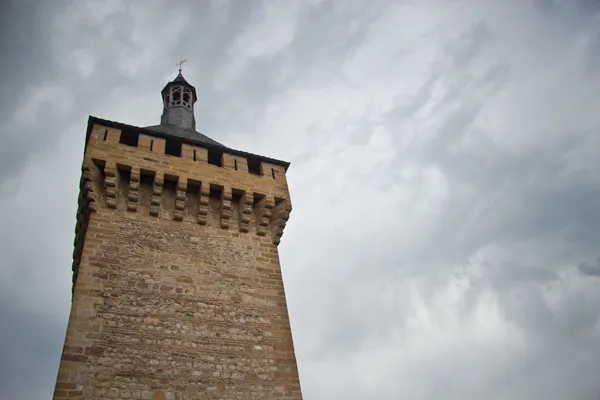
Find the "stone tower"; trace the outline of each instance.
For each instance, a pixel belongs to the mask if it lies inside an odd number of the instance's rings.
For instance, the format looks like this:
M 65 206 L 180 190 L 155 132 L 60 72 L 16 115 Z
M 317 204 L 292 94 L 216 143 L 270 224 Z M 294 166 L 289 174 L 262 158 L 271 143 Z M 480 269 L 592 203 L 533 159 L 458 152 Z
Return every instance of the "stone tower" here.
M 292 208 L 285 175 L 289 163 L 229 148 L 195 131 L 194 106 L 197 91 L 180 74 L 162 90 L 163 112 L 160 125 L 141 127 L 90 117 L 86 133 L 75 238 L 72 306 L 53 399 L 142 399 L 165 400 L 198 399 L 302 399 L 278 255 L 278 245 Z

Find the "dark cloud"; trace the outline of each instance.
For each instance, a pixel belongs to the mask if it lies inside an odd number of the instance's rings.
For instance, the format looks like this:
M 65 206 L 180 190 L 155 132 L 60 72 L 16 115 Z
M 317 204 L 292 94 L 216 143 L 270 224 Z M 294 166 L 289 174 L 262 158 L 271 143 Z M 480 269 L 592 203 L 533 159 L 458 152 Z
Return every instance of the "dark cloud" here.
M 288 174 L 295 208 L 280 249 L 302 385 L 305 399 L 490 398 L 592 399 L 600 392 L 596 371 L 600 368 L 599 299 L 600 187 L 597 158 L 599 67 L 597 1 L 478 2 L 404 3 L 347 1 L 238 3 L 231 1 L 151 3 L 152 7 L 132 2 L 10 2 L 3 5 L 1 46 L 3 78 L 0 90 L 0 221 L 0 278 L 0 364 L 0 396 L 17 400 L 49 397 L 58 365 L 69 308 L 71 247 L 83 137 L 88 114 L 140 125 L 156 124 L 160 115 L 160 88 L 175 75 L 177 59 L 188 58 L 183 72 L 199 93 L 196 116 L 200 130 L 228 145 L 293 161 Z
M 0 397 L 6 399 L 21 399 L 50 398 L 56 378 L 58 369 L 56 361 L 60 358 L 62 346 L 57 346 L 56 339 L 64 335 L 66 331 L 63 320 L 58 320 L 48 315 L 37 315 L 15 302 L 15 298 L 6 296 L 3 292 L 0 296 L 0 315 L 4 321 L 0 328 L 0 389 Z
M 583 274 L 595 277 L 600 277 L 600 260 L 599 258 L 596 264 L 597 265 L 594 265 L 590 263 L 584 262 L 580 262 L 578 266 L 578 268 Z
M 66 1 L 44 2 L 9 0 L 1 2 L 0 11 L 0 52 L 4 55 L 0 60 L 0 134 L 4 138 L 0 150 L 0 191 L 5 180 L 18 173 L 26 163 L 28 158 L 50 143 L 52 139 L 34 135 L 41 126 L 25 128 L 17 124 L 8 122 L 18 108 L 23 107 L 27 97 L 33 95 L 30 89 L 42 84 L 47 78 L 55 76 L 59 67 L 52 58 L 52 43 L 53 17 L 62 10 Z M 38 110 L 32 107 L 30 118 L 45 117 L 52 121 L 52 110 Z M 39 138 L 42 143 L 31 139 L 34 137 Z
M 59 0 L 51 3 L 26 0 L 7 0 L 2 2 L 0 18 L 0 50 L 4 56 L 0 61 L 0 92 L 2 96 L 0 111 L 0 120 L 4 120 L 14 113 L 15 109 L 18 105 L 17 100 L 23 95 L 23 91 L 29 84 L 34 86 L 43 82 L 45 78 L 53 76 L 59 66 L 51 62 L 52 41 L 53 17 L 63 9 L 67 2 Z M 40 68 L 43 64 L 44 68 Z

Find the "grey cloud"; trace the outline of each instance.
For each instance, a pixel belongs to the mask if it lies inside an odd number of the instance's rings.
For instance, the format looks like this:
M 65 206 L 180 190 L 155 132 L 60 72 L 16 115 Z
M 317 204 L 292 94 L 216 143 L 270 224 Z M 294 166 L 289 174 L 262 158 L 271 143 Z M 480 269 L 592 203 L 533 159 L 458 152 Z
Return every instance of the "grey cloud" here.
M 528 60 L 499 27 L 508 22 L 485 13 L 486 5 L 456 10 L 463 18 L 427 37 L 441 48 L 427 77 L 405 67 L 411 53 L 392 48 L 381 51 L 398 53 L 391 66 L 402 73 L 388 76 L 390 88 L 400 79 L 423 79 L 415 94 L 397 93 L 392 105 L 358 115 L 337 106 L 351 90 L 329 98 L 327 122 L 308 114 L 264 131 L 273 104 L 303 108 L 302 102 L 283 103 L 298 90 L 309 93 L 303 102 L 317 102 L 334 87 L 366 87 L 375 76 L 368 71 L 352 82 L 343 72 L 369 40 L 378 40 L 376 26 L 401 3 L 326 1 L 298 13 L 293 41 L 274 55 L 250 59 L 228 85 L 221 84 L 222 71 L 238 58 L 229 51 L 250 24 L 262 22 L 260 5 L 232 2 L 215 11 L 210 3 L 181 2 L 142 9 L 132 3 L 100 23 L 89 23 L 73 5 L 44 3 L 30 13 L 31 2 L 15 2 L 2 38 L 3 55 L 15 47 L 4 39 L 17 32 L 40 46 L 3 59 L 3 67 L 17 72 L 2 83 L 0 182 L 0 209 L 35 208 L 32 187 L 42 187 L 48 209 L 28 216 L 3 211 L 0 216 L 12 230 L 0 230 L 3 258 L 0 318 L 9 323 L 0 330 L 1 397 L 19 399 L 47 397 L 53 385 L 68 311 L 69 268 L 76 189 L 85 118 L 89 113 L 111 119 L 116 111 L 135 109 L 132 98 L 153 98 L 156 109 L 127 115 L 126 123 L 154 124 L 160 115 L 159 92 L 180 57 L 189 58 L 184 72 L 200 93 L 196 117 L 200 130 L 229 145 L 241 136 L 253 145 L 276 142 L 275 134 L 285 138 L 277 151 L 296 155 L 289 173 L 294 211 L 281 246 L 285 283 L 305 399 L 358 399 L 437 398 L 586 399 L 600 392 L 597 381 L 599 339 L 594 327 L 600 315 L 596 291 L 600 235 L 600 190 L 593 165 L 567 156 L 598 145 L 591 139 L 600 126 L 597 119 L 598 56 L 597 1 L 562 2 L 547 0 L 518 10 L 548 44 L 522 30 L 523 47 L 535 56 Z M 61 114 L 46 102 L 29 126 L 13 118 L 16 103 L 7 101 L 19 81 L 30 75 L 72 96 L 73 105 Z M 505 92 L 528 111 L 498 108 L 495 115 L 516 130 L 497 137 L 491 123 L 477 123 L 488 107 Z M 426 168 L 438 168 L 448 191 L 425 213 L 416 212 L 428 193 Z M 96 67 L 90 76 L 80 75 L 69 53 L 74 50 L 90 51 Z M 191 22 L 174 39 L 154 25 L 188 14 Z M 379 148 L 367 147 L 379 130 L 389 134 L 392 159 L 377 160 Z M 296 153 L 288 151 L 289 131 L 306 139 Z M 119 63 L 132 54 L 137 73 L 130 75 L 120 70 Z M 339 155 L 350 148 L 364 148 L 350 164 Z M 67 195 L 44 183 L 53 179 L 73 188 Z M 38 24 L 31 31 L 14 22 L 27 15 Z M 567 60 L 565 55 L 574 43 L 583 43 L 576 59 Z M 52 174 L 26 170 L 42 160 Z M 544 77 L 554 70 L 557 78 L 542 82 L 536 74 L 523 70 L 522 65 Z M 407 22 L 394 36 L 410 35 L 413 29 Z M 39 250 L 39 256 L 27 252 L 26 238 Z M 364 110 L 375 100 L 364 92 Z M 59 317 L 50 319 L 40 308 L 48 308 Z M 405 190 L 411 201 L 393 199 Z M 551 85 L 525 87 L 525 80 Z M 437 6 L 419 16 L 437 15 Z M 413 123 L 415 140 L 406 140 Z M 58 15 L 63 15 L 60 26 L 52 25 Z M 23 177 L 28 183 L 8 186 Z M 373 169 L 362 161 L 373 157 Z M 20 377 L 37 382 L 27 386 Z M 30 375 L 21 372 L 33 365 Z M 406 179 L 407 168 L 415 175 Z
M 10 175 L 18 173 L 25 164 L 29 156 L 35 154 L 51 142 L 52 138 L 42 134 L 37 137 L 40 141 L 31 138 L 41 126 L 30 129 L 6 122 L 28 94 L 27 89 L 34 87 L 55 74 L 58 67 L 53 61 L 51 56 L 52 26 L 52 17 L 63 8 L 66 2 L 41 2 L 10 0 L 2 3 L 0 15 L 0 51 L 3 55 L 0 61 L 0 133 L 5 141 L 0 148 L 0 190 L 3 183 Z M 46 117 L 53 116 L 49 113 Z
M 13 113 L 17 105 L 16 101 L 22 93 L 24 86 L 29 84 L 34 85 L 41 83 L 43 79 L 53 75 L 56 71 L 57 66 L 49 62 L 51 58 L 51 44 L 52 36 L 48 34 L 52 28 L 52 17 L 64 7 L 66 2 L 60 0 L 52 3 L 30 1 L 8 0 L 3 2 L 0 18 L 2 33 L 0 37 L 0 50 L 4 55 L 0 62 L 0 69 L 2 73 L 0 80 L 0 93 L 2 93 L 2 106 L 0 110 L 0 120 L 4 120 Z M 38 68 L 41 64 L 45 68 Z
M 162 81 L 155 75 L 158 71 L 145 68 L 134 78 L 127 77 L 118 69 L 124 55 L 143 55 L 144 47 L 133 39 L 133 31 L 137 28 L 128 12 L 138 12 L 135 4 L 110 14 L 110 21 L 106 23 L 90 23 L 89 19 L 96 17 L 84 11 L 86 2 L 77 3 L 78 7 L 66 7 L 66 2 L 35 4 L 27 2 L 11 2 L 8 12 L 2 14 L 11 22 L 3 25 L 3 52 L 14 56 L 3 58 L 4 66 L 11 73 L 3 75 L 10 78 L 9 83 L 2 83 L 2 100 L 12 99 L 2 110 L 7 113 L 0 124 L 6 141 L 0 150 L 0 188 L 6 179 L 19 173 L 28 160 L 51 146 L 63 135 L 68 122 L 85 118 L 89 114 L 98 114 L 97 100 L 108 97 L 107 88 L 128 86 L 138 88 L 147 86 L 147 82 L 154 82 L 157 94 Z M 27 124 L 6 117 L 20 107 L 46 82 L 50 80 L 62 90 L 41 104 L 38 110 L 21 109 L 22 114 L 31 113 Z M 92 74 L 88 77 L 79 75 L 76 64 L 79 60 L 78 50 L 87 50 L 94 61 Z M 174 64 L 181 56 L 176 48 L 160 49 L 161 41 L 155 42 L 162 63 Z M 156 2 L 156 23 L 180 10 L 165 10 L 166 6 Z M 58 115 L 55 108 L 61 103 L 66 105 L 66 116 Z M 18 46 L 21 37 L 32 46 Z M 205 15 L 199 8 L 192 14 L 196 16 Z M 160 110 L 160 99 L 157 95 L 157 114 Z M 25 27 L 34 27 L 26 32 L 20 32 Z M 194 36 L 191 31 L 186 31 L 190 37 Z M 17 41 L 8 41 L 16 36 Z M 148 126 L 156 121 L 147 121 Z M 98 115 L 110 119 L 110 116 Z M 151 75 L 143 71 L 151 71 Z
M 600 9 L 600 3 L 596 0 L 576 0 L 568 2 L 569 3 L 559 0 L 536 0 L 534 3 L 545 15 L 560 19 L 559 20 L 563 25 L 569 23 L 576 25 L 581 22 L 582 19 L 592 19 L 596 17 L 597 13 Z
M 579 272 L 580 270 L 583 274 L 595 277 L 600 277 L 600 258 L 599 258 L 596 264 L 597 265 L 594 265 L 590 263 L 584 262 L 580 262 L 578 266 Z
M 581 246 L 586 245 L 588 253 L 600 239 L 599 223 L 600 208 L 596 200 L 600 193 L 590 185 L 585 178 L 571 175 L 567 178 L 559 177 L 566 166 L 563 154 L 569 150 L 586 146 L 585 136 L 569 134 L 565 132 L 539 132 L 539 135 L 555 135 L 559 140 L 551 147 L 536 148 L 515 154 L 486 141 L 484 133 L 471 127 L 472 122 L 479 114 L 485 97 L 497 93 L 511 76 L 508 66 L 496 65 L 482 78 L 477 78 L 464 71 L 465 66 L 483 50 L 494 36 L 481 21 L 464 38 L 464 44 L 455 44 L 455 51 L 451 53 L 450 63 L 454 84 L 436 108 L 442 110 L 450 104 L 458 104 L 455 111 L 446 116 L 440 126 L 438 136 L 422 148 L 406 150 L 416 152 L 427 161 L 439 165 L 452 183 L 477 189 L 471 195 L 471 200 L 465 204 L 464 194 L 458 193 L 450 198 L 436 237 L 441 242 L 449 245 L 448 251 L 456 251 L 458 247 L 466 255 L 493 237 L 497 240 L 515 241 L 534 237 L 541 232 L 555 232 L 569 225 L 576 225 L 575 231 L 566 240 L 581 250 Z M 402 126 L 398 122 L 410 116 L 407 112 L 414 112 L 422 106 L 435 79 L 423 85 L 419 96 L 415 97 L 413 105 L 390 111 L 387 115 L 387 125 L 402 135 L 394 126 Z M 479 141 L 486 153 L 474 153 L 471 149 L 462 147 L 460 142 L 468 135 Z M 473 220 L 473 210 L 486 203 L 491 205 Z M 473 235 L 468 231 L 462 235 L 452 234 L 457 230 L 472 229 L 479 234 Z M 438 247 L 437 256 L 444 257 L 450 255 Z M 401 153 L 396 157 L 401 164 L 407 153 Z M 470 243 L 456 243 L 464 235 Z M 494 226 L 493 231 L 485 232 L 485 225 Z M 495 199 L 499 190 L 502 195 Z
M 370 25 L 380 13 L 376 6 L 368 6 L 361 2 L 353 2 L 354 8 L 347 3 L 327 0 L 317 7 L 307 9 L 299 13 L 296 29 L 301 33 L 294 37 L 291 44 L 272 57 L 257 57 L 244 65 L 235 83 L 225 91 L 220 90 L 214 91 L 208 86 L 206 95 L 217 105 L 214 110 L 210 108 L 199 110 L 208 129 L 214 128 L 244 134 L 246 127 L 258 124 L 264 117 L 264 106 L 268 99 L 286 91 L 297 82 L 305 83 L 307 77 L 314 77 L 314 85 L 325 85 L 337 73 L 337 69 L 345 62 L 346 58 L 365 36 Z M 253 23 L 260 19 L 261 15 L 256 9 L 240 9 L 236 6 L 230 8 L 225 26 L 219 26 L 219 34 L 211 37 L 210 44 L 205 44 L 203 50 L 208 52 L 207 60 L 215 60 L 215 65 L 207 65 L 209 81 L 218 78 L 218 74 L 223 62 L 222 55 L 232 44 L 232 38 L 239 34 L 246 23 Z M 351 32 L 347 29 L 349 18 L 353 24 Z M 315 136 L 319 136 L 319 130 L 316 126 Z M 317 45 L 328 42 L 327 46 Z M 233 114 L 237 118 L 229 118 Z
M 23 399 L 48 398 L 51 394 L 51 389 L 56 379 L 57 369 L 56 361 L 60 356 L 63 347 L 57 345 L 56 340 L 64 335 L 66 328 L 63 321 L 45 315 L 41 316 L 27 311 L 12 298 L 0 293 L 0 314 L 4 322 L 0 328 L 0 392 L 0 397 L 7 399 Z
M 10 72 L 3 76 L 9 79 L 1 85 L 1 96 L 6 106 L 1 107 L 6 114 L 1 120 L 0 127 L 4 141 L 0 151 L 0 189 L 4 184 L 6 179 L 19 174 L 24 166 L 34 157 L 38 156 L 51 147 L 63 136 L 71 121 L 84 118 L 94 109 L 92 99 L 106 95 L 106 87 L 127 83 L 115 68 L 119 56 L 110 44 L 115 39 L 126 46 L 131 35 L 127 31 L 129 26 L 126 16 L 114 15 L 114 22 L 118 29 L 104 41 L 100 38 L 104 27 L 91 25 L 81 20 L 75 23 L 69 20 L 71 30 L 60 17 L 68 18 L 76 7 L 67 7 L 67 1 L 45 2 L 10 2 L 7 12 L 2 14 L 11 22 L 3 25 L 3 53 L 12 57 L 3 57 L 4 66 Z M 77 57 L 71 58 L 71 51 L 82 48 L 89 45 L 89 51 L 98 62 L 92 75 L 86 78 L 79 75 L 76 68 Z M 37 108 L 28 107 L 29 101 L 39 95 L 41 89 L 49 90 Z M 7 116 L 18 112 L 25 116 L 22 121 Z M 120 29 L 127 30 L 119 36 Z
M 479 113 L 486 97 L 495 95 L 517 73 L 507 65 L 497 64 L 480 80 L 462 70 L 493 40 L 494 34 L 480 22 L 451 53 L 450 63 L 440 63 L 454 83 L 438 108 L 442 110 L 449 104 L 457 102 L 459 106 L 441 122 L 438 136 L 421 148 L 416 146 L 398 154 L 394 165 L 411 163 L 415 153 L 420 161 L 438 165 L 446 175 L 451 186 L 473 189 L 471 195 L 454 191 L 443 207 L 436 229 L 424 248 L 417 249 L 411 260 L 422 269 L 443 260 L 460 260 L 489 243 L 502 244 L 509 253 L 519 243 L 527 247 L 530 255 L 535 254 L 534 265 L 511 264 L 487 265 L 485 282 L 499 293 L 506 317 L 535 337 L 545 339 L 546 347 L 530 354 L 530 362 L 557 357 L 550 349 L 570 342 L 576 347 L 582 330 L 590 329 L 599 318 L 598 308 L 593 306 L 595 300 L 571 294 L 560 305 L 565 311 L 556 316 L 538 290 L 538 286 L 562 282 L 556 270 L 577 257 L 597 257 L 597 244 L 600 240 L 598 191 L 586 176 L 575 173 L 564 176 L 567 166 L 564 153 L 587 146 L 588 132 L 572 134 L 559 129 L 553 132 L 528 132 L 528 134 L 554 135 L 554 143 L 515 153 L 486 140 L 485 132 L 478 132 L 470 126 Z M 383 307 L 356 291 L 357 285 L 344 289 L 336 285 L 327 288 L 335 291 L 336 300 L 329 315 L 339 315 L 339 320 L 329 325 L 324 321 L 318 334 L 329 336 L 330 351 L 340 355 L 345 347 L 357 353 L 364 344 L 365 336 L 374 334 L 374 326 L 369 319 Z M 424 84 L 412 104 L 399 106 L 386 114 L 386 125 L 400 137 L 404 120 L 422 108 L 429 99 L 436 79 L 432 79 Z M 526 392 L 541 393 L 542 381 L 558 371 L 546 367 L 530 384 L 518 382 L 520 373 L 507 372 L 507 377 L 515 386 L 498 391 L 518 397 Z M 363 263 L 365 270 L 371 265 L 355 253 L 370 251 L 365 248 L 355 250 L 344 245 L 332 244 L 329 249 L 336 254 L 347 253 L 332 263 L 343 265 Z M 393 232 L 383 232 L 375 241 L 386 241 L 385 254 L 376 254 L 379 261 L 394 252 Z M 466 396 L 465 388 L 448 381 L 443 390 L 446 396 L 460 398 Z M 481 153 L 459 146 L 467 134 L 480 142 Z M 588 371 L 587 384 L 580 387 L 582 399 L 597 390 Z M 390 184 L 400 177 L 391 169 L 381 178 Z M 373 307 L 364 309 L 349 301 L 354 295 Z M 553 398 L 564 398 L 569 389 L 554 388 Z M 582 264 L 579 268 L 583 273 L 596 274 L 589 264 Z M 561 237 L 559 247 L 548 244 L 557 235 Z M 597 343 L 597 337 L 589 332 L 589 344 Z M 475 297 L 468 296 L 471 308 L 477 305 Z M 587 104 L 587 112 L 594 113 L 594 104 Z M 356 320 L 362 321 L 366 325 L 358 329 Z M 402 264 L 394 263 L 389 268 L 402 268 Z M 584 362 L 594 365 L 591 357 Z M 364 124 L 366 132 L 370 125 Z M 430 381 L 439 381 L 437 376 Z

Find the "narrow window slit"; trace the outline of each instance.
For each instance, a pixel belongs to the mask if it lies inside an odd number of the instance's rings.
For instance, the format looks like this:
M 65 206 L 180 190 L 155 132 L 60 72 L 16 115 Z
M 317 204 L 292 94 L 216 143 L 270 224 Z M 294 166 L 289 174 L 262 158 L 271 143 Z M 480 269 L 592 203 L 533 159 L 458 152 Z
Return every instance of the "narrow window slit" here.
M 153 149 L 153 140 L 151 140 L 150 143 L 150 151 L 154 150 Z
M 193 160 L 196 161 L 197 153 L 196 155 L 196 151 L 194 148 L 193 153 Z
M 237 159 L 234 159 L 234 169 L 237 170 L 238 169 L 237 164 Z
M 103 140 L 105 141 L 107 140 L 108 130 L 109 129 L 105 129 Z
M 273 179 L 275 179 L 275 175 L 274 168 L 271 168 L 272 176 Z

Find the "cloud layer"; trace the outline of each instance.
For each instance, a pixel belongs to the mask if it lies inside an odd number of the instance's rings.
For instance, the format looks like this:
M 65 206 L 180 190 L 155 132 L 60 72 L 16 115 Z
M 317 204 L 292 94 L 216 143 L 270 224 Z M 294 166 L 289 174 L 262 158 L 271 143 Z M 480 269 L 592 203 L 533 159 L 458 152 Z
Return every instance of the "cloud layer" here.
M 291 161 L 289 179 L 294 207 L 280 249 L 303 392 L 306 400 L 335 399 L 592 399 L 600 395 L 597 373 L 600 368 L 600 112 L 600 7 L 593 1 L 348 1 L 179 2 L 65 1 L 36 4 L 14 1 L 2 6 L 2 71 L 0 119 L 0 300 L 0 397 L 19 400 L 51 396 L 70 305 L 70 269 L 78 179 L 86 120 L 88 114 L 141 126 L 159 123 L 161 87 L 176 74 L 175 62 L 188 58 L 184 74 L 199 92 L 196 117 L 199 130 L 232 147 Z

